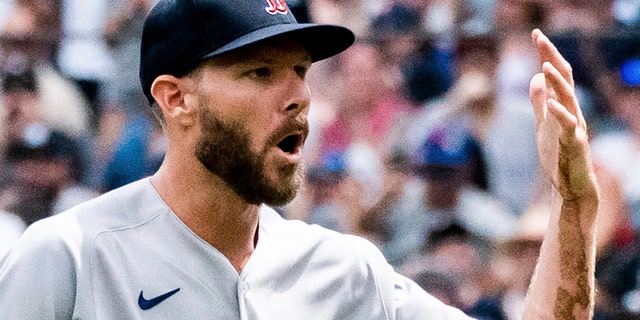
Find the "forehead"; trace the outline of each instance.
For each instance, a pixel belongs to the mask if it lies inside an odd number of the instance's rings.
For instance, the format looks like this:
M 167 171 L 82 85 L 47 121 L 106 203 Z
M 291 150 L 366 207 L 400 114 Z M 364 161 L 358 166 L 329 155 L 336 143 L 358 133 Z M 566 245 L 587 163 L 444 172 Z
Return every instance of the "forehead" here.
M 308 51 L 293 37 L 289 35 L 284 35 L 263 40 L 231 51 L 212 58 L 207 61 L 207 64 L 218 66 L 225 66 L 249 63 L 266 62 L 273 63 L 282 62 L 305 63 L 311 63 L 311 57 Z

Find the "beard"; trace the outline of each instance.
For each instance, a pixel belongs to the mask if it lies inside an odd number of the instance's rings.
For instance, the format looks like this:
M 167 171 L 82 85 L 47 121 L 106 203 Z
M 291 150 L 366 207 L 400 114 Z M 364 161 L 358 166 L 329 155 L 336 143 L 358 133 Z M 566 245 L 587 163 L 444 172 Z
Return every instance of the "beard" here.
M 257 205 L 264 204 L 272 206 L 282 206 L 294 199 L 304 176 L 302 165 L 290 164 L 277 168 L 277 178 L 270 178 L 266 172 L 266 158 L 268 147 L 274 145 L 273 141 L 279 136 L 276 131 L 267 142 L 264 149 L 256 153 L 251 150 L 248 130 L 239 122 L 224 122 L 208 108 L 205 97 L 199 97 L 199 115 L 202 131 L 196 145 L 195 156 L 209 171 L 222 179 L 231 189 L 248 203 Z

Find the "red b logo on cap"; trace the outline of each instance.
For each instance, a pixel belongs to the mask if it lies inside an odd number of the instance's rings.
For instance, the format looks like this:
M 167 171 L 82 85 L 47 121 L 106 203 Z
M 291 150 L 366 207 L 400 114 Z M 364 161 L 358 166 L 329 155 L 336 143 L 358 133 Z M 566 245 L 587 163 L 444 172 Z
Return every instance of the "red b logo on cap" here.
M 274 15 L 279 13 L 282 14 L 287 14 L 288 10 L 288 7 L 285 1 L 286 0 L 266 0 L 269 6 L 264 9 L 270 14 Z

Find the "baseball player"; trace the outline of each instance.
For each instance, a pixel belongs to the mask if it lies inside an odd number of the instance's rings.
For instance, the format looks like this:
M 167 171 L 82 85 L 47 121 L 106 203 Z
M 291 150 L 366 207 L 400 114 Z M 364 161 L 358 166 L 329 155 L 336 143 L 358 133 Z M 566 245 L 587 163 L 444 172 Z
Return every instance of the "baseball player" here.
M 157 174 L 115 190 L 58 215 L 32 224 L 0 266 L 0 319 L 454 319 L 468 319 L 461 311 L 448 307 L 393 270 L 373 244 L 358 237 L 338 233 L 300 222 L 284 220 L 268 206 L 282 205 L 293 199 L 301 179 L 301 151 L 308 131 L 309 91 L 304 78 L 312 63 L 342 52 L 355 40 L 350 30 L 337 26 L 296 23 L 283 0 L 161 0 L 147 17 L 143 33 L 140 72 L 142 88 L 168 136 L 169 144 L 164 162 Z M 532 81 L 532 101 L 537 114 L 540 151 L 551 178 L 562 197 L 562 209 L 552 215 L 549 231 L 542 247 L 538 271 L 531 286 L 525 310 L 526 318 L 588 319 L 593 306 L 594 224 L 599 194 L 589 157 L 585 123 L 575 98 L 570 67 L 544 35 L 536 30 L 532 36 L 545 64 Z

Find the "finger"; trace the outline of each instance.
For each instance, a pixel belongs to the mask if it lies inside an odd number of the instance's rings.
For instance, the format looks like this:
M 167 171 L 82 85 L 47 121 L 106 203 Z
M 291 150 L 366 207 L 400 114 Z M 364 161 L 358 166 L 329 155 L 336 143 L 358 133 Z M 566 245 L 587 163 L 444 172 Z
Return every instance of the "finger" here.
M 533 45 L 538 49 L 537 39 L 541 36 L 543 35 L 542 31 L 536 28 L 536 29 L 533 30 L 531 36 L 533 41 Z M 539 54 L 540 63 L 541 65 L 544 61 L 543 58 L 541 54 Z
M 546 104 L 547 102 L 548 111 L 558 122 L 564 130 L 563 131 L 568 134 L 574 134 L 578 121 L 577 117 L 573 114 L 561 103 L 554 99 L 547 99 Z
M 580 109 L 579 109 L 574 87 L 569 83 L 566 80 L 554 66 L 548 62 L 543 63 L 543 71 L 546 78 L 553 88 L 556 95 L 556 99 L 563 105 L 574 115 L 579 116 L 581 113 Z
M 536 123 L 539 124 L 546 115 L 546 106 L 547 94 L 546 81 L 545 77 L 543 73 L 538 73 L 532 77 L 530 84 L 530 98 L 534 111 L 536 118 Z
M 539 53 L 541 63 L 550 62 L 560 73 L 566 81 L 572 85 L 574 84 L 571 65 L 566 61 L 562 55 L 549 39 L 546 35 L 544 35 L 538 28 L 532 32 L 532 36 L 534 40 L 535 45 Z
M 538 51 L 539 53 L 540 64 L 543 65 L 545 61 L 546 62 L 547 62 L 547 58 L 541 53 L 537 43 L 538 39 L 539 38 L 544 35 L 540 30 L 536 28 L 532 32 L 532 37 L 534 45 Z M 555 98 L 556 96 L 554 90 L 553 92 L 553 87 L 549 82 L 547 79 L 546 82 L 547 98 Z

